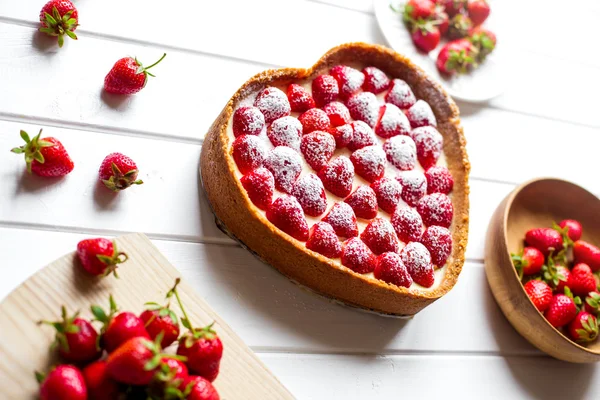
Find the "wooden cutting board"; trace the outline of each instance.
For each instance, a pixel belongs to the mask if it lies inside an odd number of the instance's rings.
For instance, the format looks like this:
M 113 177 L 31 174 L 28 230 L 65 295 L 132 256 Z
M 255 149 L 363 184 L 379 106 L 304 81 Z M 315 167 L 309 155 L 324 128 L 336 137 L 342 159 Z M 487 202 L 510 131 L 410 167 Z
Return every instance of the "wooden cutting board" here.
M 148 301 L 163 302 L 164 295 L 172 286 L 179 273 L 143 234 L 131 234 L 117 239 L 119 249 L 129 254 L 129 260 L 119 268 L 119 280 L 111 276 L 104 279 L 97 279 L 85 273 L 79 265 L 75 253 L 67 255 L 49 265 L 28 279 L 0 303 L 0 398 L 5 399 L 38 399 L 38 386 L 34 376 L 34 370 L 46 371 L 54 360 L 49 348 L 54 336 L 51 326 L 37 326 L 36 321 L 43 319 L 50 320 L 60 320 L 60 306 L 65 305 L 70 314 L 80 309 L 82 316 L 90 317 L 89 304 L 98 304 L 108 308 L 108 295 L 112 294 L 122 310 L 129 310 L 137 313 L 144 309 L 143 304 Z M 223 400 L 248 399 L 294 399 L 291 395 L 223 320 L 183 280 L 178 289 L 194 326 L 203 326 L 215 321 L 215 329 L 223 341 L 224 351 L 220 374 L 214 383 Z M 171 305 L 175 312 L 181 315 L 177 306 Z

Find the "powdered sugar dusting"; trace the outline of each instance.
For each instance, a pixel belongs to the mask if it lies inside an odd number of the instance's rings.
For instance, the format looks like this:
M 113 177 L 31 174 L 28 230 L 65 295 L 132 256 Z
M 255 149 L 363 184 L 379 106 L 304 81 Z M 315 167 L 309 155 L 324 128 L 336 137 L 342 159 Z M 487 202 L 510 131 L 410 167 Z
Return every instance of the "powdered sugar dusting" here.
M 365 122 L 361 121 L 355 121 L 351 123 L 353 130 L 353 137 L 351 142 L 349 143 L 348 148 L 352 151 L 354 151 L 364 147 L 374 145 L 377 141 L 374 131 Z
M 398 207 L 392 216 L 391 222 L 400 240 L 406 243 L 413 241 L 418 241 L 421 237 L 423 230 L 423 224 L 421 216 L 414 208 L 406 207 L 402 208 Z
M 387 103 L 391 103 L 402 109 L 406 109 L 410 107 L 415 104 L 416 100 L 415 96 L 412 91 L 409 85 L 404 81 L 400 79 L 394 79 L 391 90 L 386 94 L 385 100 Z
M 380 117 L 375 128 L 375 133 L 381 137 L 388 138 L 398 135 L 408 135 L 410 132 L 410 123 L 404 113 L 399 108 L 392 104 L 386 104 L 381 107 Z
M 263 115 L 257 107 L 240 107 L 235 112 L 233 116 L 233 132 L 236 137 L 245 134 L 256 135 L 260 134 L 265 126 L 265 120 Z
M 330 132 L 334 137 L 336 141 L 336 146 L 339 150 L 339 148 L 343 148 L 347 146 L 352 142 L 354 131 L 351 124 L 346 124 L 337 127 Z
M 351 157 L 351 160 L 354 165 L 356 173 L 371 182 L 372 182 L 382 177 L 385 171 L 386 156 L 384 150 L 379 146 L 367 146 L 354 152 Z
M 396 252 L 399 250 L 399 245 L 397 237 L 393 227 L 389 221 L 383 218 L 377 218 L 372 221 L 369 224 L 362 233 L 360 237 L 363 241 L 372 250 L 374 254 L 378 255 L 389 251 Z
M 429 104 L 422 100 L 418 100 L 413 106 L 408 109 L 407 115 L 412 127 L 415 128 L 425 126 L 437 126 L 437 122 L 434 114 Z
M 436 128 L 431 126 L 425 126 L 423 127 L 412 129 L 411 135 L 416 145 L 418 159 L 422 166 L 426 169 L 435 164 L 442 153 L 443 138 Z
M 372 272 L 375 266 L 375 256 L 367 246 L 358 238 L 352 238 L 344 243 L 342 254 L 342 264 L 347 267 L 358 273 L 364 274 L 367 273 Z
M 306 161 L 314 170 L 318 171 L 325 166 L 332 156 L 336 147 L 335 139 L 328 133 L 320 131 L 315 131 L 302 137 L 301 144 L 301 151 Z
M 370 66 L 363 69 L 363 72 L 365 76 L 365 81 L 363 85 L 363 90 L 377 94 L 382 92 L 387 89 L 390 85 L 390 81 L 386 74 L 378 68 Z
M 410 136 L 396 136 L 389 139 L 384 143 L 383 148 L 388 161 L 401 171 L 406 171 L 414 169 L 417 159 L 417 151 L 415 142 Z
M 436 225 L 448 228 L 451 224 L 453 215 L 453 207 L 449 197 L 441 193 L 434 193 L 425 196 L 420 200 L 417 206 L 417 210 L 423 219 L 426 226 Z
M 431 255 L 432 261 L 438 268 L 445 264 L 452 251 L 452 239 L 450 231 L 446 228 L 439 226 L 429 226 L 421 238 L 421 243 L 428 249 Z
M 375 191 L 379 207 L 389 214 L 393 213 L 401 197 L 402 187 L 398 182 L 398 181 L 392 178 L 383 177 L 383 178 L 373 183 L 371 186 Z
M 237 137 L 233 144 L 232 149 L 233 157 L 240 171 L 245 174 L 261 166 L 262 165 L 266 155 L 266 149 L 264 145 L 264 142 L 254 135 L 244 135 Z
M 264 162 L 264 166 L 271 171 L 275 179 L 275 185 L 277 189 L 287 193 L 291 193 L 295 181 L 296 181 L 302 170 L 302 161 L 300 156 L 297 152 L 290 148 L 285 146 L 279 146 L 271 150 Z
M 348 108 L 352 117 L 353 118 L 364 122 L 372 128 L 374 127 L 377 122 L 380 107 L 379 102 L 375 95 L 369 92 L 362 92 L 351 96 L 347 103 Z
M 343 202 L 337 202 L 331 209 L 327 215 L 323 219 L 323 221 L 328 222 L 334 229 L 337 235 L 348 238 L 358 236 L 358 229 L 356 219 L 354 212 L 350 206 Z
M 431 263 L 431 257 L 429 252 L 425 246 L 418 242 L 411 242 L 404 247 L 400 253 L 401 258 L 413 279 L 421 284 L 424 275 L 431 275 L 431 283 L 433 283 L 433 266 Z
M 279 118 L 272 122 L 267 131 L 267 135 L 274 146 L 286 146 L 298 151 L 300 150 L 300 145 L 302 133 L 302 126 L 299 120 L 290 116 L 284 116 L 286 117 Z
M 401 171 L 396 178 L 403 188 L 402 195 L 402 199 L 411 206 L 415 206 L 418 202 L 427 192 L 427 182 L 424 174 L 416 170 L 409 171 Z
M 360 186 L 344 201 L 352 207 L 356 216 L 360 218 L 371 219 L 377 215 L 377 201 L 375 193 L 371 187 L 367 186 Z
M 324 187 L 320 179 L 314 174 L 305 174 L 295 182 L 292 194 L 295 196 L 306 214 L 315 217 L 320 215 L 326 211 L 327 203 Z
M 279 89 L 274 87 L 267 87 L 258 94 L 254 102 L 254 106 L 260 110 L 264 116 L 266 122 L 270 123 L 278 118 L 289 115 L 291 111 L 291 107 L 285 93 Z
M 330 74 L 338 81 L 341 96 L 346 98 L 355 93 L 361 88 L 364 82 L 364 74 L 356 69 L 347 66 L 341 65 L 337 65 L 330 70 Z

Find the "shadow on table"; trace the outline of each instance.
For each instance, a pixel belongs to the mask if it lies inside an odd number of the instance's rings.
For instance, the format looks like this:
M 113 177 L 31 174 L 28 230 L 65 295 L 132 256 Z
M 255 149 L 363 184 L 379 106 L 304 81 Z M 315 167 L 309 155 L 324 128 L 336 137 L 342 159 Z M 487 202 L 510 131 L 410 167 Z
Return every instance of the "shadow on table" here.
M 52 37 L 36 30 L 33 34 L 31 42 L 32 46 L 41 52 L 45 54 L 53 55 L 58 53 L 59 48 L 56 37 Z
M 21 174 L 19 178 L 19 182 L 16 188 L 16 195 L 23 193 L 35 193 L 40 191 L 45 190 L 50 187 L 58 184 L 64 181 L 67 177 L 59 177 L 51 178 L 36 176 L 38 175 L 28 173 L 26 168 L 24 167 Z
M 94 201 L 97 206 L 100 210 L 110 210 L 115 208 L 118 203 L 119 198 L 118 193 L 110 190 L 99 180 L 95 183 L 94 192 Z
M 100 90 L 100 97 L 104 104 L 105 104 L 112 109 L 122 111 L 128 108 L 130 103 L 134 100 L 135 96 L 118 94 L 110 93 L 106 92 L 102 87 Z

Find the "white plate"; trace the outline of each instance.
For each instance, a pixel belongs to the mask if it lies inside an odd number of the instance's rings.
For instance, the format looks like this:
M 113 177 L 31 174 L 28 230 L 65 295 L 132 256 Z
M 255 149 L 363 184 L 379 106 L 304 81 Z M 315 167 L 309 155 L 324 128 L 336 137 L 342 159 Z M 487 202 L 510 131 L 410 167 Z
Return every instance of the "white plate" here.
M 406 0 L 373 0 L 374 8 L 377 21 L 382 32 L 389 45 L 396 51 L 406 56 L 422 68 L 431 76 L 438 80 L 454 99 L 469 102 L 484 102 L 501 94 L 505 86 L 505 80 L 500 61 L 502 57 L 502 47 L 497 47 L 478 68 L 467 74 L 447 78 L 439 73 L 435 65 L 438 53 L 445 40 L 434 50 L 428 54 L 423 53 L 417 50 L 412 41 L 410 33 L 404 24 L 401 15 L 393 10 L 391 6 L 400 10 Z M 494 11 L 483 25 L 497 34 L 493 17 Z

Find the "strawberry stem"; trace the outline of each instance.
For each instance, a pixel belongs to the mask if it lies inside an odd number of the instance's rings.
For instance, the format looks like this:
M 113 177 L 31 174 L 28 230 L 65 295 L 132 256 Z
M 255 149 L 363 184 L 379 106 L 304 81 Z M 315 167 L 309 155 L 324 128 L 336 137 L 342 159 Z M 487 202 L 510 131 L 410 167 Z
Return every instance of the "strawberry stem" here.
M 175 279 L 175 284 L 172 289 L 168 292 L 167 296 L 171 295 L 169 294 L 174 294 L 175 296 L 179 306 L 184 316 L 185 322 L 182 318 L 182 322 L 186 328 L 193 332 L 195 330 L 191 324 L 189 317 L 184 307 L 178 292 L 177 287 L 180 282 L 180 278 Z

